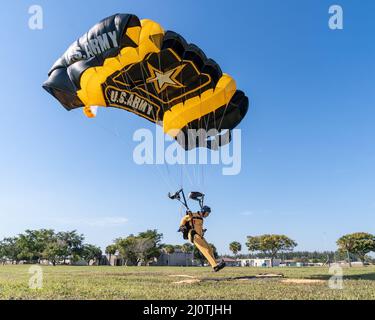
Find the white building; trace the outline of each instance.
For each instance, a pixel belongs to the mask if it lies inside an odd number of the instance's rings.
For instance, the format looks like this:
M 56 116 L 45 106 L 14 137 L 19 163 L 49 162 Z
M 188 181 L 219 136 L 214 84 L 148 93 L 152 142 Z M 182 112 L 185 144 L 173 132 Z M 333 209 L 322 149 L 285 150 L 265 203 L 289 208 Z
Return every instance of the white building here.
M 256 258 L 249 258 L 247 259 L 240 259 L 242 268 L 243 267 L 271 267 L 271 259 L 269 258 L 260 259 Z M 280 265 L 281 261 L 281 259 L 274 259 L 273 261 L 273 265 L 274 267 L 278 267 Z
M 228 258 L 229 257 L 224 257 L 220 259 L 218 260 L 220 260 L 224 262 L 225 262 L 227 267 L 240 267 L 241 265 L 241 264 L 240 260 L 236 259 Z

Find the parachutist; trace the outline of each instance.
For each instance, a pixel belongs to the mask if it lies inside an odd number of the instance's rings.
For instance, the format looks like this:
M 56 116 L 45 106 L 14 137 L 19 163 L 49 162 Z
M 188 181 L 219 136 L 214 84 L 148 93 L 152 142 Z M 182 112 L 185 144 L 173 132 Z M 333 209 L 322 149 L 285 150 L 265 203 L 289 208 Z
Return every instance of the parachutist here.
M 180 223 L 180 229 L 184 236 L 184 239 L 188 239 L 192 243 L 193 243 L 208 261 L 215 272 L 219 271 L 225 267 L 225 263 L 223 262 L 217 263 L 211 246 L 207 242 L 204 237 L 205 230 L 203 227 L 204 219 L 208 217 L 212 210 L 207 206 L 203 206 L 201 210 L 195 213 L 189 212 L 183 217 Z
M 214 272 L 218 272 L 226 266 L 224 262 L 217 263 L 211 246 L 207 242 L 204 237 L 204 233 L 208 230 L 203 228 L 204 219 L 208 217 L 211 212 L 211 208 L 203 204 L 205 195 L 199 192 L 191 192 L 188 198 L 199 202 L 201 209 L 200 211 L 194 213 L 189 209 L 183 189 L 182 189 L 173 194 L 169 193 L 168 195 L 170 199 L 179 201 L 185 206 L 186 210 L 186 214 L 182 219 L 179 227 L 178 232 L 182 232 L 184 239 L 189 241 L 194 244 L 203 255 L 208 261 L 212 267 Z

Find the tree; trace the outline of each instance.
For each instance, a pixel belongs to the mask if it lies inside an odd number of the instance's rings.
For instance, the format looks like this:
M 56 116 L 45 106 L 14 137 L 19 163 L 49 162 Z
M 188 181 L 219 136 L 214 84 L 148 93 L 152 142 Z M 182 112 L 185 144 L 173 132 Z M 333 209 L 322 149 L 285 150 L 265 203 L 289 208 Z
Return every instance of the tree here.
M 17 237 L 11 237 L 7 238 L 4 238 L 2 242 L 1 241 L 2 251 L 4 256 L 3 259 L 7 259 L 11 261 L 12 264 L 15 263 L 17 264 L 19 262 L 19 258 L 18 257 L 20 256 L 21 250 L 19 246 L 18 239 Z
M 171 245 L 163 245 L 162 250 L 168 254 L 173 254 L 175 251 L 175 246 Z
M 64 265 L 69 257 L 71 261 L 75 259 L 81 254 L 84 237 L 82 234 L 78 234 L 76 230 L 72 230 L 74 231 L 62 232 L 57 233 L 57 237 L 60 242 L 65 245 L 65 252 L 63 257 L 64 263 Z
M 94 264 L 101 259 L 102 255 L 102 250 L 98 247 L 94 245 L 89 244 L 85 244 L 84 246 L 83 244 L 81 255 L 82 259 L 86 261 L 89 266 L 91 260 L 92 262 L 93 260 Z
M 157 230 L 146 230 L 148 231 L 139 233 L 138 238 L 142 239 L 139 244 L 142 244 L 143 250 L 141 254 L 141 258 L 143 262 L 144 262 L 148 265 L 150 260 L 156 258 L 160 257 L 161 242 L 163 235 L 162 233 L 158 233 Z
M 56 237 L 55 240 L 48 243 L 42 255 L 42 256 L 50 262 L 52 262 L 53 266 L 56 266 L 57 262 L 62 259 L 66 254 L 66 247 L 65 243 L 61 242 Z
M 192 253 L 194 249 L 194 246 L 190 243 L 184 243 L 181 248 L 182 252 L 187 253 Z
M 137 265 L 140 266 L 144 264 L 144 265 L 148 265 L 151 258 L 156 257 L 158 257 L 160 254 L 159 248 L 155 247 L 155 244 L 151 238 L 136 237 L 134 242 L 133 245 L 133 250 L 137 258 Z
M 162 247 L 161 242 L 163 235 L 158 233 L 157 230 L 148 230 L 145 232 L 140 232 L 137 236 L 131 235 L 125 238 L 121 238 L 116 240 L 115 244 L 116 244 L 121 255 L 124 260 L 126 266 L 130 262 L 133 264 L 140 265 L 144 264 L 148 265 L 151 260 L 160 256 L 160 251 Z
M 134 235 L 130 235 L 129 237 L 116 239 L 115 246 L 117 247 L 120 254 L 123 260 L 124 265 L 127 266 L 130 261 L 133 264 L 137 264 L 137 257 L 135 252 L 134 251 L 135 244 L 136 240 L 136 238 Z
M 240 243 L 235 241 L 233 242 L 231 242 L 229 246 L 230 251 L 236 256 L 237 256 L 238 252 L 240 252 L 242 249 L 242 247 Z
M 368 233 L 361 232 L 357 233 L 348 234 L 343 236 L 336 241 L 340 251 L 345 251 L 348 255 L 349 265 L 351 268 L 351 263 L 350 254 L 353 254 L 359 258 L 362 263 L 364 263 L 366 258 L 367 254 L 375 250 L 375 235 L 370 234 Z
M 35 262 L 39 263 L 42 257 L 43 252 L 48 244 L 49 242 L 53 241 L 54 235 L 54 230 L 48 229 L 42 229 L 40 230 L 27 230 L 22 234 L 20 234 L 17 240 L 17 244 L 20 250 L 18 257 L 19 260 L 25 260 L 30 263 Z
M 273 235 L 265 234 L 267 235 L 255 236 L 248 236 L 246 245 L 249 251 L 254 252 L 262 252 L 267 255 L 271 258 L 271 267 L 273 267 L 275 258 L 279 252 L 287 251 L 291 251 L 297 246 L 296 242 L 284 235 L 277 235 L 271 234 Z
M 3 239 L 0 243 L 0 262 L 4 263 L 7 261 L 18 263 L 21 261 L 29 263 L 41 263 L 41 259 L 46 259 L 54 265 L 58 264 L 62 259 L 65 263 L 68 258 L 72 261 L 88 254 L 88 249 L 94 250 L 95 246 L 89 245 L 84 246 L 83 242 L 84 236 L 75 231 L 65 232 L 60 232 L 56 234 L 54 230 L 50 229 L 42 229 L 38 230 L 27 230 L 16 237 Z M 93 257 L 98 257 L 98 249 Z M 82 252 L 85 247 L 86 251 Z
M 3 241 L 0 241 L 0 260 L 3 265 L 5 264 L 6 260 L 6 255 L 5 244 L 4 246 Z

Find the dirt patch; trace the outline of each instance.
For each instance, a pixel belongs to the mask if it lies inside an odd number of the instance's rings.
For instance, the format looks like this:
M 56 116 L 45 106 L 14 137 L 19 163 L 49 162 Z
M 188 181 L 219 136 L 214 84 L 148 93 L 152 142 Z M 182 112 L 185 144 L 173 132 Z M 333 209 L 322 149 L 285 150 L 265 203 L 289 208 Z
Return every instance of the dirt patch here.
M 176 277 L 185 278 L 189 278 L 193 279 L 196 277 L 189 275 L 169 275 L 169 277 Z
M 202 278 L 200 279 L 192 276 L 186 275 L 168 275 L 171 277 L 175 277 L 188 278 L 190 279 L 180 280 L 182 281 L 172 282 L 175 284 L 193 284 L 201 282 L 215 282 L 236 281 L 245 281 L 263 279 L 279 279 L 284 277 L 284 275 L 282 274 L 260 274 L 256 275 L 247 276 L 235 277 L 231 277 L 209 278 Z
M 310 279 L 285 279 L 281 280 L 282 283 L 291 284 L 323 284 L 327 281 L 322 280 Z
M 202 281 L 198 279 L 189 279 L 187 280 L 183 280 L 175 282 L 172 283 L 174 284 L 192 284 L 199 283 Z

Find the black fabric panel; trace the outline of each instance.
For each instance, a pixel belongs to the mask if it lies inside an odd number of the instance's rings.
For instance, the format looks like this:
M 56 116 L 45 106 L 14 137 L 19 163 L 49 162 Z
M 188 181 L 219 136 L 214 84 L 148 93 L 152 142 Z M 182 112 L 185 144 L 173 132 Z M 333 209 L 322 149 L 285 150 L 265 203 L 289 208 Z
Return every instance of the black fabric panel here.
M 77 97 L 76 92 L 76 88 L 69 78 L 67 73 L 67 69 L 59 69 L 55 70 L 46 82 L 44 83 L 43 88 L 59 100 L 62 105 L 68 110 L 75 109 L 73 108 L 83 107 L 82 101 Z
M 186 49 L 182 58 L 185 60 L 189 60 L 193 62 L 197 68 L 201 71 L 207 59 L 206 55 L 204 54 L 202 50 L 195 45 L 193 44 L 189 44 L 189 45 Z
M 210 75 L 212 78 L 214 84 L 216 85 L 222 76 L 223 74 L 221 69 L 219 65 L 212 59 L 207 59 L 205 62 L 205 64 L 202 69 L 202 72 L 205 73 L 210 74 Z
M 76 94 L 74 91 L 80 90 L 80 78 L 83 72 L 89 68 L 103 65 L 105 59 L 117 56 L 122 48 L 126 46 L 136 47 L 136 45 L 130 38 L 125 35 L 126 29 L 130 26 L 140 26 L 140 21 L 136 16 L 127 14 L 116 14 L 101 21 L 93 27 L 85 34 L 72 44 L 64 54 L 55 63 L 49 72 L 49 79 L 42 85 L 46 90 L 53 95 L 69 110 L 78 107 L 82 102 L 78 101 L 74 98 L 72 103 L 68 103 L 68 97 Z M 108 41 L 112 41 L 107 34 L 115 32 L 118 47 L 112 47 L 98 53 L 91 57 L 87 57 L 86 47 L 89 41 L 97 41 L 98 37 L 105 35 Z M 108 44 L 113 45 L 113 41 Z M 103 48 L 98 44 L 99 48 Z
M 181 131 L 185 138 L 185 142 L 184 146 L 180 141 L 177 140 L 185 150 L 190 150 L 195 148 L 199 142 L 199 138 L 194 141 L 188 141 L 188 130 L 193 129 L 197 130 L 202 129 L 209 131 L 211 129 L 216 129 L 221 133 L 227 130 L 228 131 L 221 140 L 227 143 L 231 142 L 231 130 L 237 127 L 246 115 L 249 107 L 249 100 L 242 91 L 237 91 L 227 106 L 223 106 L 215 111 L 201 118 L 191 122 Z M 208 142 L 208 148 L 216 149 L 218 147 L 223 144 L 215 145 Z
M 162 50 L 169 48 L 173 49 L 180 57 L 182 57 L 188 45 L 185 39 L 180 35 L 172 31 L 167 31 L 164 36 L 163 44 L 162 46 Z
M 199 47 L 194 44 L 188 44 L 184 38 L 180 35 L 172 31 L 167 31 L 164 38 L 162 49 L 166 49 L 171 48 L 182 58 L 193 62 L 199 70 L 200 72 L 205 73 L 210 75 L 213 81 L 211 87 L 214 88 L 219 80 L 222 76 L 222 72 L 219 65 L 212 59 L 207 58 L 205 54 Z

